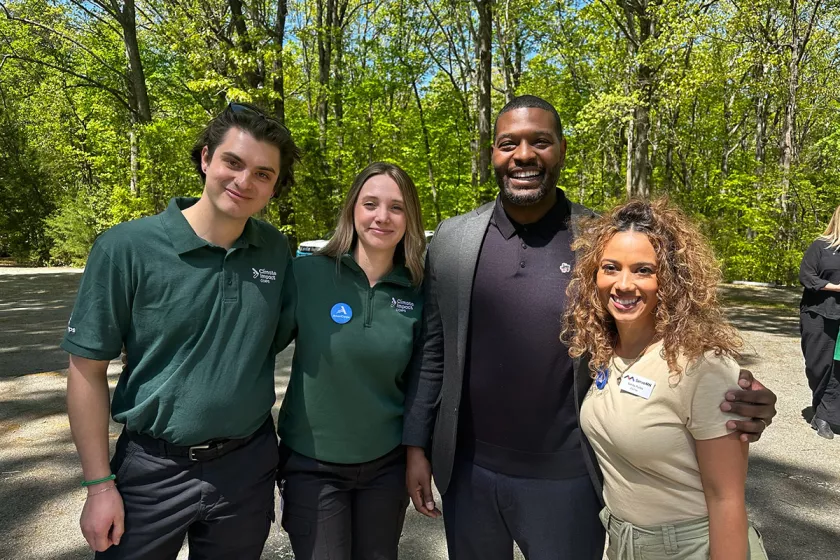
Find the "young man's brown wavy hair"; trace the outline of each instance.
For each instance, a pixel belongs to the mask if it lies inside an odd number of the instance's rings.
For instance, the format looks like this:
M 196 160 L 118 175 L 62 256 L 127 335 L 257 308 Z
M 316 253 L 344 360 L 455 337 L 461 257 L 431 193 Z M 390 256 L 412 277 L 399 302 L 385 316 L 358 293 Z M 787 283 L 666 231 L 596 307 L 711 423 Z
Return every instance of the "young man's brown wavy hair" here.
M 596 278 L 605 246 L 616 233 L 632 231 L 646 234 L 657 256 L 658 303 L 655 312 L 656 339 L 663 339 L 664 356 L 673 375 L 682 373 L 681 364 L 690 363 L 709 351 L 735 358 L 742 343 L 740 336 L 725 320 L 717 296 L 717 285 L 721 278 L 720 269 L 708 242 L 695 225 L 665 198 L 653 201 L 633 200 L 617 207 L 608 214 L 580 222 L 580 232 L 572 247 L 576 250 L 576 265 L 567 290 L 567 303 L 561 339 L 568 345 L 572 358 L 590 354 L 589 368 L 593 373 L 609 364 L 617 338 L 614 320 L 602 303 L 596 285 Z

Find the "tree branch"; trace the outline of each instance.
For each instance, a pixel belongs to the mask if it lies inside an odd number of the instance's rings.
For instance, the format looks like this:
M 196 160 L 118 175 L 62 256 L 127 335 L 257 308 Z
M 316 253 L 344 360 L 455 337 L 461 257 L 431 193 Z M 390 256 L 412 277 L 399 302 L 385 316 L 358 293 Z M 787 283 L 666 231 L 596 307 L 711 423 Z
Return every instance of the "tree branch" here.
M 76 46 L 88 54 L 101 64 L 105 68 L 109 70 L 124 79 L 124 73 L 113 67 L 88 48 L 76 40 L 53 28 L 39 22 L 11 15 L 11 14 L 4 4 L 0 3 L 0 7 L 5 13 L 9 20 L 22 22 L 22 23 L 43 29 L 48 31 L 67 41 Z
M 44 66 L 75 77 L 81 79 L 89 84 L 109 93 L 132 114 L 134 112 L 126 99 L 124 98 L 123 93 L 109 86 L 82 74 L 80 74 L 68 68 L 60 66 L 44 61 L 24 56 L 12 54 L 6 54 L 3 58 L 9 58 Z
M 618 26 L 622 33 L 637 50 L 640 46 L 637 40 L 628 30 L 625 26 L 615 14 L 614 14 L 605 0 L 598 0 L 601 5 L 605 8 L 609 16 L 617 26 Z

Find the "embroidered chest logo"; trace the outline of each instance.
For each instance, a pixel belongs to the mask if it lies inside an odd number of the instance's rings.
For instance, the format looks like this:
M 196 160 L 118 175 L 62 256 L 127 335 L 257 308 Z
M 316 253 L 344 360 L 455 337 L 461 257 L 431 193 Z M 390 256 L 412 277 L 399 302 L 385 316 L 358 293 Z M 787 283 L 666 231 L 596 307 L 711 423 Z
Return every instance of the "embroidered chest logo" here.
M 258 269 L 252 268 L 253 279 L 259 279 L 260 282 L 268 284 L 276 280 L 277 273 L 275 271 L 264 269 Z
M 566 274 L 571 270 L 571 266 L 567 263 L 563 263 L 559 266 L 561 273 Z
M 391 307 L 396 309 L 399 313 L 405 313 L 409 311 L 413 311 L 415 306 L 414 302 L 402 300 L 396 298 L 392 298 Z

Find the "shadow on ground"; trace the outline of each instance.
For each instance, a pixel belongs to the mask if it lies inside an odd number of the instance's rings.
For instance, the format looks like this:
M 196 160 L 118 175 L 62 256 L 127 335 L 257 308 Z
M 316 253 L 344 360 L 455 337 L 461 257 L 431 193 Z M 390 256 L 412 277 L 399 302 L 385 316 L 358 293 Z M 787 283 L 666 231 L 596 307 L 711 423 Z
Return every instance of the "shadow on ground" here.
M 726 316 L 738 330 L 759 332 L 799 338 L 799 300 L 801 296 L 801 288 L 759 288 L 736 285 L 720 285 L 719 290 L 720 299 L 726 309 Z
M 71 313 L 81 275 L 70 273 L 44 273 L 29 275 L 0 275 L 0 378 L 67 368 L 67 355 L 59 346 Z
M 759 457 L 751 457 L 746 496 L 751 519 L 759 529 L 762 534 L 769 557 L 773 560 L 800 560 L 805 558 L 826 560 L 837 557 L 837 546 L 840 541 L 840 528 L 829 526 L 814 519 L 813 510 L 816 503 L 823 512 L 840 512 L 840 481 L 828 477 L 825 472 L 815 469 L 790 465 Z

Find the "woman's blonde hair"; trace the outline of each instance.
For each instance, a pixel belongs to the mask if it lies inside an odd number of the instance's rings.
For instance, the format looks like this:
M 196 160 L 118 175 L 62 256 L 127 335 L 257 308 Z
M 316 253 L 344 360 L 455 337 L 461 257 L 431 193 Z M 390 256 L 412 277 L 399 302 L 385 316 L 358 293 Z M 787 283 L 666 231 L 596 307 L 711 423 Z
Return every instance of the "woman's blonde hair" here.
M 818 238 L 827 242 L 829 248 L 840 248 L 840 205 L 835 210 L 831 219 L 824 233 Z
M 568 346 L 572 358 L 590 354 L 589 367 L 593 373 L 609 364 L 617 339 L 616 323 L 599 297 L 596 280 L 605 246 L 616 233 L 632 231 L 646 234 L 657 256 L 658 303 L 654 311 L 656 338 L 663 340 L 664 356 L 672 373 L 681 374 L 680 357 L 694 361 L 708 351 L 736 358 L 741 339 L 736 330 L 726 322 L 717 298 L 717 285 L 722 276 L 709 244 L 701 233 L 682 212 L 663 198 L 652 202 L 633 200 L 617 207 L 606 215 L 580 223 L 580 231 L 573 245 L 576 252 L 576 265 L 567 290 L 567 303 L 561 338 Z
M 416 187 L 409 175 L 397 165 L 383 162 L 376 162 L 369 165 L 356 176 L 340 210 L 335 233 L 324 248 L 318 253 L 338 259 L 343 255 L 351 251 L 357 241 L 354 219 L 354 211 L 361 189 L 370 178 L 379 175 L 386 175 L 395 181 L 399 188 L 403 199 L 406 222 L 405 234 L 396 247 L 394 261 L 404 263 L 410 274 L 413 285 L 418 286 L 422 283 L 425 247 L 426 243 L 424 234 L 420 203 Z

